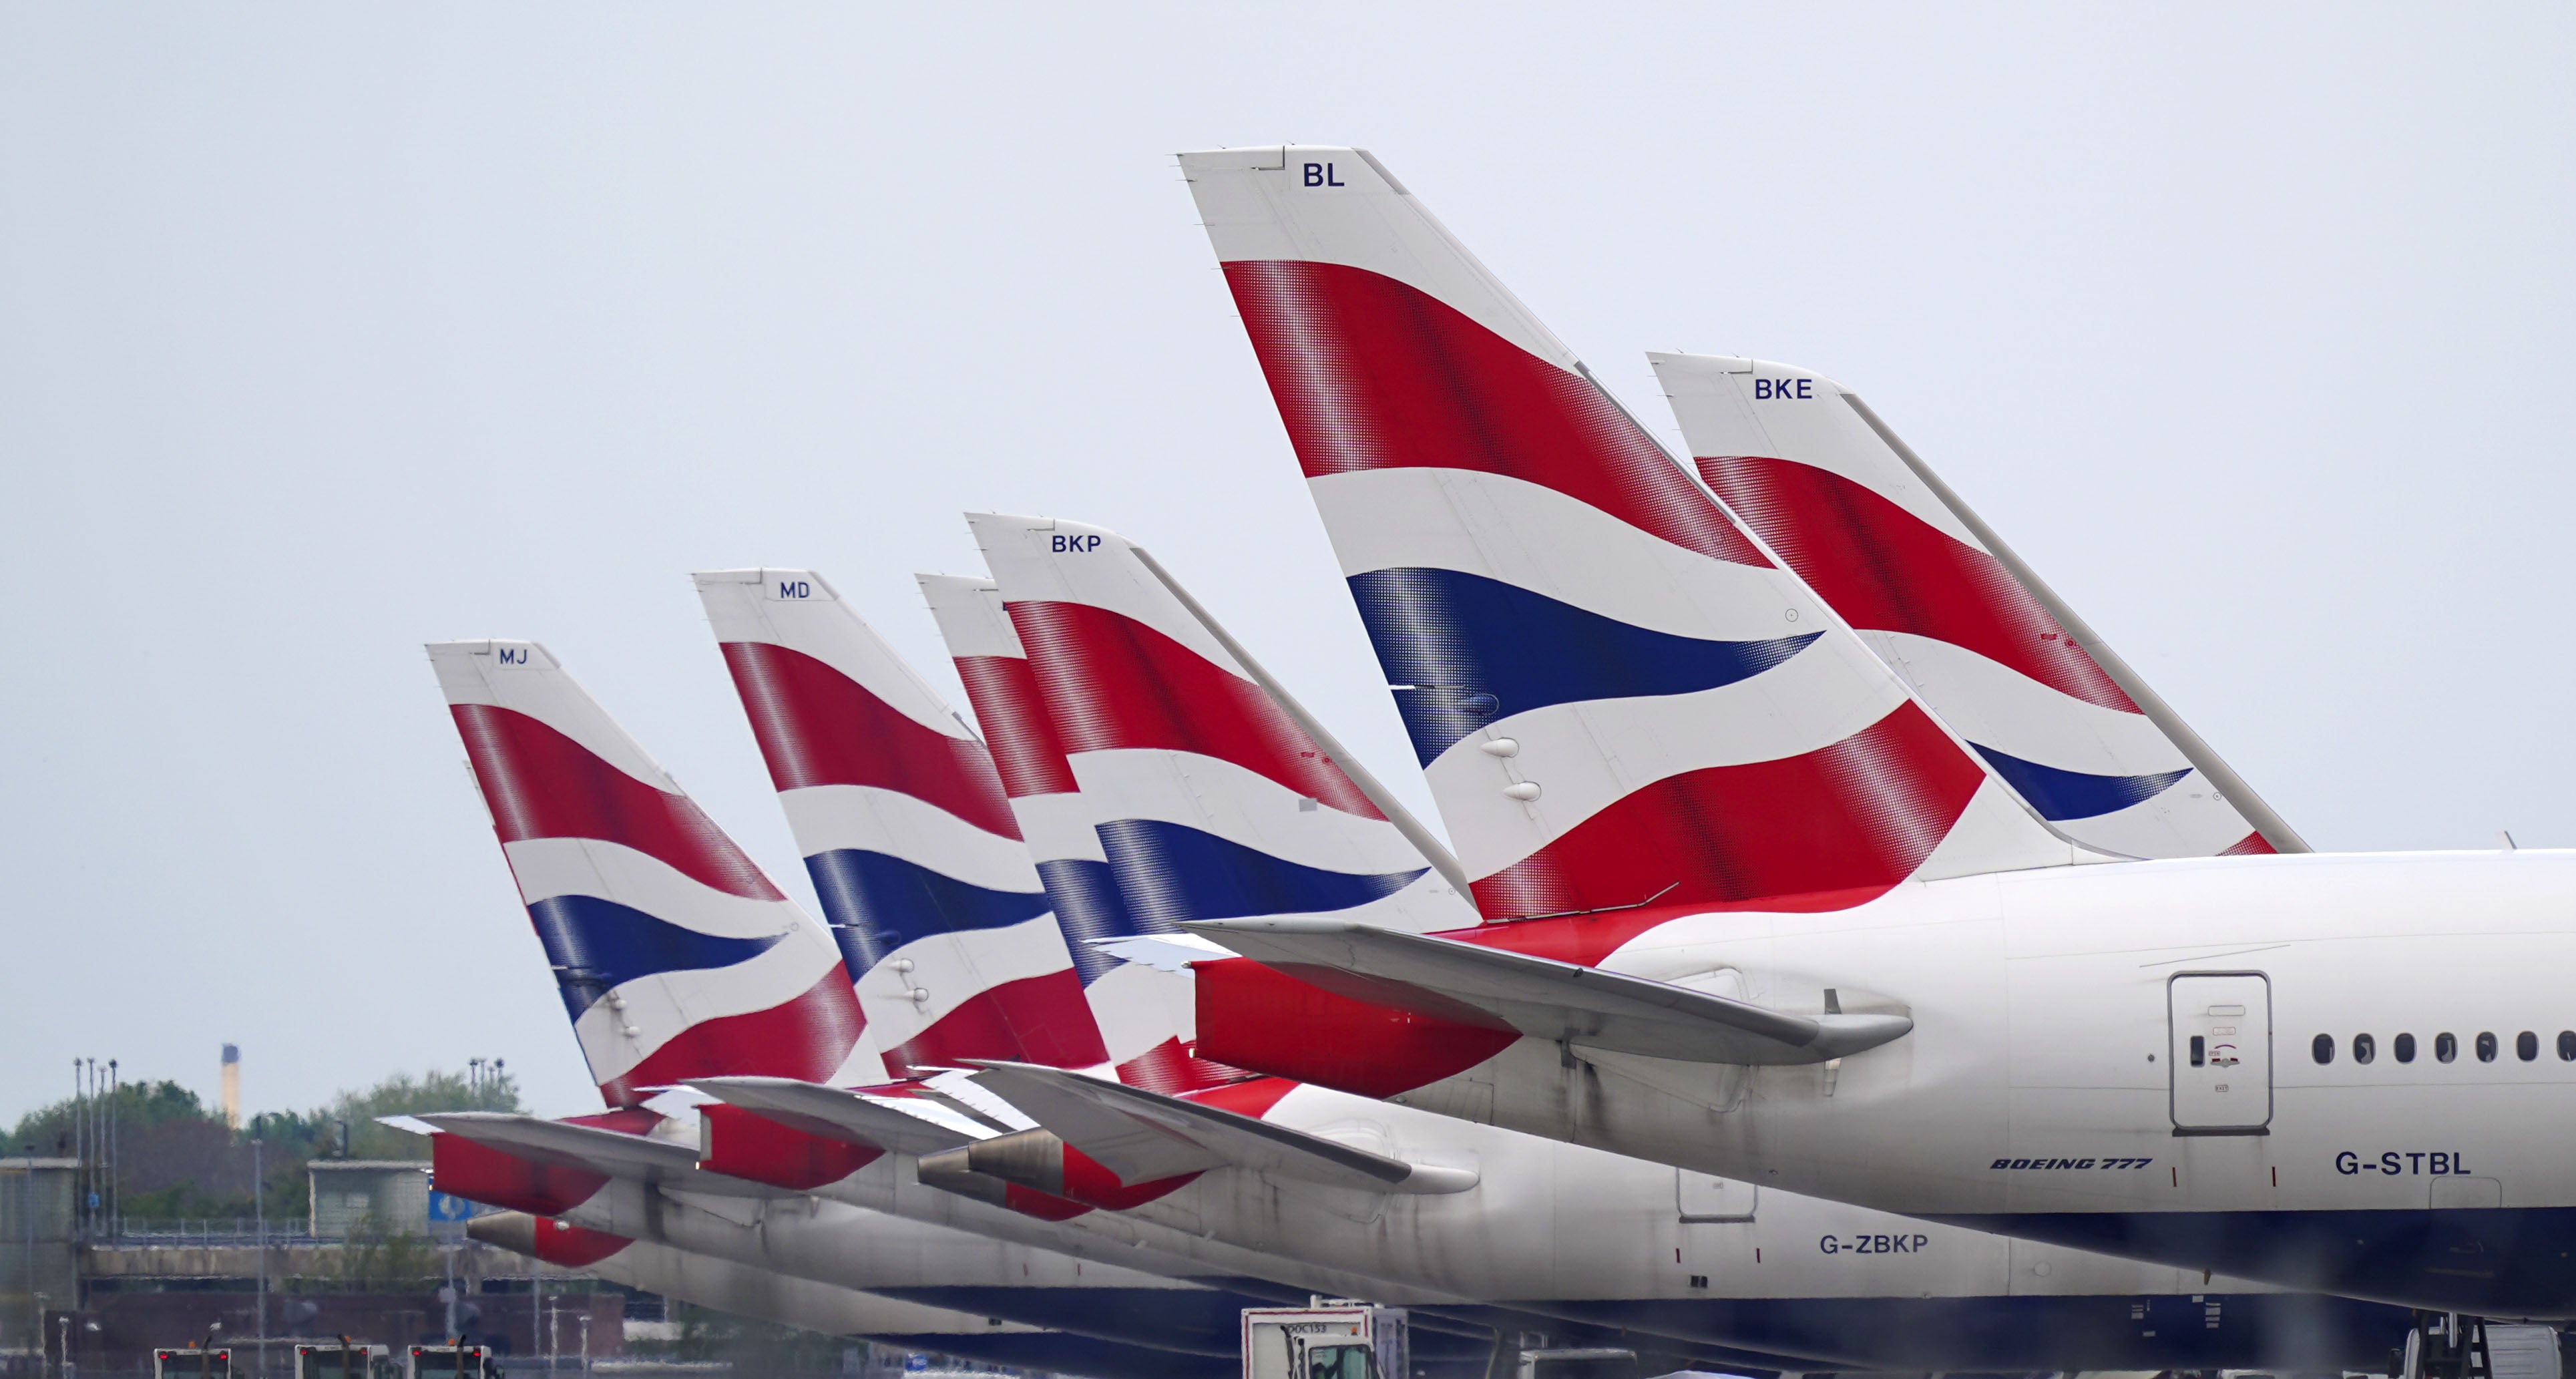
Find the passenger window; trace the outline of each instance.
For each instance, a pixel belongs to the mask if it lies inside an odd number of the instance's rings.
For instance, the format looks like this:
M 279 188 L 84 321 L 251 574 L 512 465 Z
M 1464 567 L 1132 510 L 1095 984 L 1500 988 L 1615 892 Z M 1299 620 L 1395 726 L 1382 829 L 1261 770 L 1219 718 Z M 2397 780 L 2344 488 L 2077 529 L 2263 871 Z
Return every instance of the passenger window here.
M 2416 1056 L 2417 1044 L 2415 1037 L 2410 1033 L 2400 1033 L 2392 1040 L 2392 1054 L 2398 1063 L 2411 1063 Z
M 2536 1060 L 2538 1053 L 2538 1039 L 2536 1033 L 2528 1031 L 2517 1034 L 2515 1047 L 2518 1059 L 2527 1062 Z
M 2437 1035 L 2435 1041 L 2435 1056 L 2437 1060 L 2446 1064 L 2454 1061 L 2458 1053 L 2457 1039 L 2453 1034 L 2446 1032 Z
M 2319 1033 L 2312 1041 L 2312 1058 L 2316 1064 L 2325 1065 L 2333 1062 L 2335 1055 L 2335 1039 L 2331 1034 Z M 2562 1041 L 2562 1046 L 2569 1041 Z
M 2561 1031 L 2557 1039 L 2558 1056 L 2564 1061 L 2576 1062 L 2576 1031 Z
M 2352 1042 L 2352 1055 L 2356 1063 L 2365 1064 L 2372 1062 L 2375 1055 L 2375 1041 L 2372 1035 L 2364 1033 L 2354 1035 Z
M 2496 1059 L 2498 1051 L 2498 1043 L 2495 1035 L 2490 1032 L 2482 1032 L 2476 1036 L 2475 1046 L 2477 1057 L 2481 1062 L 2491 1062 Z

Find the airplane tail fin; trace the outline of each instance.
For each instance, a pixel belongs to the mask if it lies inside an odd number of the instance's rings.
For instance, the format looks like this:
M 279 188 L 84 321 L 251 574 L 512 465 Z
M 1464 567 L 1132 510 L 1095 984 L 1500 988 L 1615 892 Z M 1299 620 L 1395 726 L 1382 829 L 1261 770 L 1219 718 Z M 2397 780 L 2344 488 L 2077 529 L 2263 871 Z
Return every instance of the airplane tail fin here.
M 1197 616 L 1145 555 L 1113 531 L 1052 519 L 977 513 L 969 517 L 1034 673 L 1034 680 L 1126 905 L 1143 930 L 1167 933 L 1190 921 L 1260 915 L 1331 913 L 1352 921 L 1418 931 L 1474 922 L 1473 911 L 1330 749 L 1267 691 L 1218 630 Z
M 611 1106 L 637 1106 L 655 1089 L 695 1077 L 748 1073 L 824 1080 L 876 1060 L 862 1039 L 862 1018 L 828 935 L 777 888 L 539 643 L 520 641 L 431 643 L 428 651 L 501 843 L 596 1082 Z
M 2030 814 L 1798 580 L 1774 564 L 1699 483 L 1626 414 L 1555 337 L 1369 155 L 1351 148 L 1270 148 L 1182 154 L 1180 162 L 1483 914 L 1497 920 L 1631 907 L 1828 908 L 1857 903 L 1905 880 L 2066 863 L 2091 857 Z
M 919 1071 L 1004 1056 L 1055 1066 L 1092 1066 L 1106 1057 L 1068 953 L 987 748 L 818 573 L 804 570 L 757 569 L 700 573 L 695 580 L 796 839 L 880 1047 L 896 1067 Z
M 1213 1085 L 1240 1075 L 1195 1058 L 1194 981 L 1184 969 L 1126 959 L 1149 934 L 1171 932 L 1142 922 L 1126 901 L 1038 686 L 1037 679 L 994 580 L 925 574 L 919 579 L 977 716 L 992 744 L 1012 804 L 1063 925 L 1111 1062 L 1123 1083 L 1171 1092 Z
M 1856 396 L 1829 378 L 1789 366 L 1738 357 L 1649 354 L 1701 476 L 1736 516 L 1871 644 L 1917 695 L 1958 732 L 2035 811 L 2072 839 L 2144 858 L 2306 850 L 2304 843 Z

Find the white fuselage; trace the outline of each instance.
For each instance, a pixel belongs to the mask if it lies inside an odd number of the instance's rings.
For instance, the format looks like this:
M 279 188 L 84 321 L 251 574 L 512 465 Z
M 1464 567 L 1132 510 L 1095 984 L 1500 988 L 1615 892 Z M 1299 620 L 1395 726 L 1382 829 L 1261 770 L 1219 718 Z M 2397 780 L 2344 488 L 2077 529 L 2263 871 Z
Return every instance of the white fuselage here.
M 1825 914 L 1711 913 L 1664 922 L 1626 941 L 1599 966 L 1675 984 L 1716 986 L 1778 1010 L 1817 1012 L 1831 988 L 1845 1011 L 1898 1010 L 1914 1019 L 1910 1035 L 1834 1064 L 1748 1068 L 1640 1057 L 1525 1038 L 1485 1063 L 1396 1097 L 1409 1105 L 1881 1210 L 1964 1219 L 2042 1238 L 2096 1242 L 2143 1258 L 2426 1306 L 2563 1316 L 2576 1295 L 2538 1262 L 2576 1247 L 2557 1211 L 2576 1207 L 2576 1164 L 2562 1150 L 2576 1126 L 2575 1000 L 2563 976 L 2576 958 L 2576 854 L 2534 852 L 2237 858 L 2058 868 L 1903 886 L 1866 906 Z M 2413 1224 L 2375 1217 L 2338 1261 L 2347 1213 L 2425 1213 L 2460 1238 L 2428 1247 L 2473 1258 L 2392 1263 Z M 2330 1062 L 2311 1056 L 2320 1034 L 2333 1039 Z M 2413 1061 L 2398 1061 L 2399 1035 L 2412 1035 Z M 2446 1034 L 2457 1057 L 2435 1057 Z
M 882 1285 L 882 1243 L 854 1244 L 877 1213 L 986 1234 L 1062 1254 L 1199 1280 L 1244 1278 L 1425 1308 L 1494 1303 L 1520 1313 L 1846 1367 L 2134 1367 L 2180 1357 L 2176 1364 L 2374 1358 L 2404 1321 L 2353 1305 L 2297 1310 L 2265 1285 L 1868 1210 L 1499 1129 L 1311 1086 L 1289 1091 L 1262 1119 L 1410 1162 L 1473 1170 L 1477 1186 L 1460 1193 L 1421 1195 L 1365 1192 L 1227 1167 L 1124 1212 L 1092 1211 L 1061 1221 L 1043 1221 L 919 1184 L 910 1161 L 892 1154 L 817 1192 L 826 1202 L 699 1202 L 646 1223 L 603 1193 L 595 1225 L 855 1286 Z M 2123 1323 L 2154 1299 L 2193 1313 L 2187 1333 L 2167 1321 L 2105 1327 L 2097 1339 L 2122 1347 L 2071 1358 L 2044 1345 L 2047 1317 Z M 1998 1314 L 2028 1319 L 2015 1333 L 2030 1349 L 1990 1348 Z

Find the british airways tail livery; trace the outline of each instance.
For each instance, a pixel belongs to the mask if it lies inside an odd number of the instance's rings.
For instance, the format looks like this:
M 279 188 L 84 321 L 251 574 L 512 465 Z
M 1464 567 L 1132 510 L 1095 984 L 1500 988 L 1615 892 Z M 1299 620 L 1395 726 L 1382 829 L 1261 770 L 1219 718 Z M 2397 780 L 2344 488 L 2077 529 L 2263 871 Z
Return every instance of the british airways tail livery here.
M 802 913 L 537 642 L 477 641 L 432 644 L 427 648 L 507 860 L 550 963 L 592 1075 L 611 1106 L 637 1106 L 657 1088 L 716 1073 L 757 1073 L 796 1078 L 877 1080 L 882 1073 L 838 955 L 824 929 Z
M 2111 852 L 2143 858 L 2307 851 L 2305 844 L 1924 465 L 1855 394 L 1821 375 L 1767 361 L 1688 354 L 1650 354 L 1699 473 L 1735 516 L 1860 634 L 1930 708 L 1952 726 L 2036 811 L 2070 837 Z
M 1808 895 L 1801 908 L 1844 907 L 1906 880 L 2069 862 L 2087 854 L 2039 824 L 1790 573 L 1775 566 L 1704 490 L 1596 385 L 1577 359 L 1364 153 L 1295 147 L 1182 155 L 1185 171 L 1339 559 L 1485 917 L 1495 919 L 1623 907 L 1673 908 Z
M 1012 1057 L 1054 1066 L 1092 1066 L 1106 1057 L 1068 952 L 987 749 L 819 574 L 805 570 L 760 569 L 700 573 L 696 583 L 785 811 L 880 1047 L 899 1070 L 949 1068 L 968 1058 Z
M 1144 932 L 1123 901 L 1100 841 L 1085 813 L 1070 765 L 1043 706 L 1028 658 L 991 579 L 922 574 L 920 583 L 975 714 L 987 736 L 1004 790 L 1052 904 L 1105 1046 L 1122 1082 L 1171 1092 L 1205 1083 L 1208 1072 L 1184 1051 L 1193 1038 L 1193 993 L 1186 975 L 1122 960 L 1112 950 Z
M 1660 453 L 1413 199 L 1356 151 L 1286 148 L 1183 156 L 1182 162 L 1343 563 L 1366 615 L 1416 730 L 1442 809 L 1492 918 L 1530 916 L 1443 935 L 1388 935 L 1306 918 L 1192 926 L 1278 971 L 1215 962 L 1199 969 L 1201 1048 L 1227 1062 L 1840 1201 L 2354 1297 L 2492 1316 L 2576 1316 L 2576 1182 L 2559 1147 L 2576 1134 L 2576 1022 L 2554 980 L 2576 944 L 2576 854 L 2223 856 L 2050 867 L 2021 803 L 1966 856 L 1959 800 L 2006 799 L 1987 759 L 1951 736 L 1881 730 L 1934 720 L 1897 684 L 1875 684 L 1853 730 L 1802 728 L 1869 677 L 1809 675 L 1858 639 L 1837 630 L 1707 689 L 1710 641 L 1749 645 L 1756 602 L 1710 576 L 1783 580 L 1775 617 L 1816 609 L 1697 486 L 1669 484 Z M 1511 618 L 1477 618 L 1465 596 L 1383 598 L 1380 572 L 1415 569 L 1434 590 L 1467 573 L 1516 589 Z M 1567 914 L 1539 915 L 1494 880 L 1535 859 L 1565 863 Z M 1476 792 L 1469 743 L 1517 770 L 1519 819 Z M 1515 517 L 1522 473 L 1544 477 L 1526 520 Z M 1570 778 L 1579 820 L 1547 813 Z M 1359 477 L 1383 487 L 1362 504 L 1337 489 Z M 1627 826 L 1592 846 L 1596 819 Z
M 1322 744 L 1264 689 L 1256 676 L 1129 542 L 1110 531 L 1054 519 L 976 513 L 968 518 L 990 565 L 1091 823 L 1127 909 L 1145 932 L 1177 933 L 1183 923 L 1257 915 L 1329 914 L 1350 922 L 1414 933 L 1473 921 L 1473 909 Z

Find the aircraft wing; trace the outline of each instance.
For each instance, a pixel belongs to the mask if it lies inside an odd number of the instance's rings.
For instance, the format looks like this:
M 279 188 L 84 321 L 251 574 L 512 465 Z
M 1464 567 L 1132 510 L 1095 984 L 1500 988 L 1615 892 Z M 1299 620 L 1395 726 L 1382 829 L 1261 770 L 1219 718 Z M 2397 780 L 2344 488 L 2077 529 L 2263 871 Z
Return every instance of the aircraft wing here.
M 1241 954 L 1353 999 L 1505 1027 L 1533 1037 L 1604 1050 L 1695 1062 L 1767 1065 L 1816 1063 L 1852 1054 L 1901 1037 L 1912 1029 L 1911 1017 L 1892 1014 L 1794 1015 L 1674 984 L 1453 940 L 1331 919 L 1300 917 L 1188 922 L 1181 926 Z
M 1013 1103 L 1047 1130 L 1131 1184 L 1229 1165 L 1305 1181 L 1377 1192 L 1435 1194 L 1465 1191 L 1479 1179 L 1473 1171 L 1410 1163 L 1214 1106 L 1051 1068 L 1012 1063 L 980 1062 L 976 1080 Z
M 1096 1079 L 1076 1078 L 1055 1069 L 1005 1062 L 981 1063 L 976 1082 L 1020 1110 L 1036 1124 L 1116 1174 L 1122 1182 L 1133 1184 L 1225 1166 L 1227 1158 L 1160 1120 L 1138 1118 L 1116 1099 L 1100 1097 L 1088 1086 L 1064 1085 L 1068 1080 L 1096 1084 Z
M 728 1196 L 771 1197 L 787 1195 L 774 1188 L 697 1169 L 697 1151 L 688 1145 L 514 1113 L 457 1112 L 420 1115 L 417 1119 L 429 1127 L 502 1150 L 520 1158 L 600 1173 L 621 1179 L 659 1184 L 687 1192 Z
M 820 1084 L 773 1077 L 740 1076 L 694 1079 L 688 1084 L 727 1103 L 813 1135 L 917 1156 L 964 1145 L 991 1133 L 952 1111 L 929 1102 L 906 1104 L 907 1099 L 882 1097 Z

